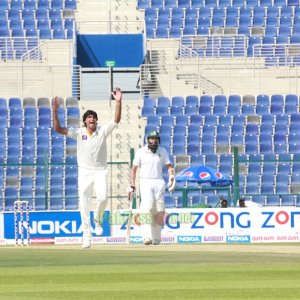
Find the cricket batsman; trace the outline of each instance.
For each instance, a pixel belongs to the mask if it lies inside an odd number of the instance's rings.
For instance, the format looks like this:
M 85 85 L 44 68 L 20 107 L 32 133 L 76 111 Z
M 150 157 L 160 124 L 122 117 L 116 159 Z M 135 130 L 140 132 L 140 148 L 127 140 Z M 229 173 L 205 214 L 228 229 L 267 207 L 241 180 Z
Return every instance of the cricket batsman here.
M 79 128 L 75 127 L 65 128 L 61 127 L 58 117 L 57 111 L 59 107 L 57 96 L 53 103 L 53 126 L 56 132 L 67 136 L 77 141 L 78 182 L 79 202 L 83 233 L 83 248 L 90 248 L 91 244 L 91 227 L 90 214 L 93 191 L 95 188 L 96 198 L 96 208 L 94 212 L 95 234 L 102 235 L 103 231 L 101 224 L 103 213 L 107 204 L 107 148 L 106 141 L 108 137 L 117 126 L 121 119 L 122 101 L 122 92 L 120 88 L 117 88 L 111 93 L 116 103 L 114 119 L 98 127 L 98 117 L 96 112 L 92 110 L 87 110 L 83 116 L 83 120 L 84 126 Z
M 139 176 L 140 178 L 140 194 L 141 198 L 140 211 L 144 217 L 145 223 L 142 224 L 142 229 L 143 241 L 145 245 L 159 245 L 161 240 L 161 235 L 162 225 L 164 225 L 165 207 L 164 199 L 165 189 L 165 184 L 162 170 L 165 165 L 167 169 L 169 178 L 168 186 L 171 193 L 175 188 L 175 182 L 174 169 L 171 164 L 168 154 L 165 148 L 159 146 L 160 140 L 159 133 L 156 131 L 152 131 L 147 134 L 147 142 L 145 146 L 137 150 L 136 154 L 133 161 L 133 165 L 131 171 L 131 185 L 129 189 L 129 198 L 136 188 L 135 186 L 137 170 L 140 168 Z

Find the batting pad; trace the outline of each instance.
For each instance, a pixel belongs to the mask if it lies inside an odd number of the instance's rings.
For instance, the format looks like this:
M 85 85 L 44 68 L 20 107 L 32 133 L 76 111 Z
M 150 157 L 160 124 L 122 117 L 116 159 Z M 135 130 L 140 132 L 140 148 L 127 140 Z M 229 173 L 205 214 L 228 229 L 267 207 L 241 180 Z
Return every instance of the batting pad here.
M 105 209 L 108 202 L 108 199 L 104 199 L 106 200 L 98 201 L 96 207 L 94 211 L 94 219 L 99 222 L 102 223 L 103 214 Z
M 162 226 L 158 225 L 155 223 L 156 224 L 152 224 L 151 227 L 152 242 L 155 246 L 156 245 L 160 244 L 161 238 L 161 236 Z

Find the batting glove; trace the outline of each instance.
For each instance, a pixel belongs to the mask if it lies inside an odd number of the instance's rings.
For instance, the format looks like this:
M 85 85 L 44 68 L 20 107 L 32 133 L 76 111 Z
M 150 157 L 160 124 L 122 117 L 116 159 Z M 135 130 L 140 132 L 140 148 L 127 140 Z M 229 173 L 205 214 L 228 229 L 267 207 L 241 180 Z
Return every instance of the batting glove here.
M 135 193 L 136 187 L 133 185 L 127 188 L 128 195 L 129 200 L 130 199 L 132 194 Z
M 175 176 L 174 175 L 170 175 L 169 178 L 168 184 L 168 188 L 169 192 L 173 192 L 175 190 L 176 184 Z

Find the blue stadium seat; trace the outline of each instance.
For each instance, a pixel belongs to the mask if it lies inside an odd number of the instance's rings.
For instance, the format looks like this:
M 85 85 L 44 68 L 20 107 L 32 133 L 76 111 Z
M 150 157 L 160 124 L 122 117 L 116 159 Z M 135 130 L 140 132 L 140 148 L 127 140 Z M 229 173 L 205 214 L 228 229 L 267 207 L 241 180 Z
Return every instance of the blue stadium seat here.
M 177 155 L 185 155 L 186 153 L 185 144 L 180 141 L 181 142 L 177 141 L 179 142 L 174 142 L 172 148 L 172 154 L 176 156 Z
M 214 104 L 213 109 L 213 114 L 216 115 L 225 115 L 227 111 L 226 106 L 218 102 Z
M 34 201 L 35 205 L 34 203 L 35 210 L 45 210 L 47 205 L 46 203 L 47 199 L 47 191 L 44 186 L 39 186 L 35 188 L 34 196 L 35 195 Z
M 36 24 L 34 19 L 32 18 L 27 18 L 29 19 L 25 19 L 23 25 L 24 25 L 24 29 L 27 30 L 32 29 L 36 29 Z
M 174 124 L 174 116 L 170 115 L 165 115 L 161 116 L 161 125 L 166 125 L 173 126 Z
M 63 30 L 64 28 L 62 19 L 56 18 L 52 18 L 50 24 L 51 22 L 51 29 L 58 29 Z
M 73 30 L 74 28 L 74 23 L 75 23 L 73 19 L 65 19 L 64 22 L 64 28 L 69 30 Z
M 263 206 L 266 206 L 266 197 L 262 195 L 253 195 L 252 197 L 252 201 Z
M 267 95 L 261 94 L 260 93 L 257 97 L 256 101 L 257 105 L 264 105 L 269 106 L 270 104 L 269 96 Z
M 11 0 L 10 2 L 10 6 L 11 10 L 12 8 L 14 9 L 21 10 L 23 6 L 23 4 L 22 0 Z
M 163 1 L 161 0 L 150 0 L 151 6 L 153 8 L 154 8 L 158 9 L 163 8 Z
M 50 4 L 49 2 L 50 6 L 50 9 L 55 9 L 62 10 L 64 7 L 64 1 L 62 0 L 52 0 Z
M 267 135 L 272 136 L 273 134 L 273 125 L 268 123 L 262 123 L 260 126 L 260 135 L 264 134 Z
M 65 9 L 76 10 L 77 8 L 77 4 L 76 0 L 65 0 L 64 7 Z
M 180 115 L 175 117 L 175 121 L 176 125 L 181 125 L 188 126 L 189 122 L 189 120 L 188 116 L 184 115 Z
M 80 111 L 78 107 L 68 107 L 67 110 L 67 117 L 71 117 L 80 118 Z
M 174 138 L 177 137 L 182 140 L 185 135 L 186 137 L 186 125 L 182 124 L 176 124 L 175 126 L 174 124 L 173 130 L 173 134 Z
M 18 20 L 11 20 L 10 23 L 10 30 L 17 30 L 21 31 L 23 28 L 21 20 L 17 19 Z
M 11 108 L 22 108 L 22 103 L 20 98 L 9 98 L 8 103 L 8 107 Z
M 239 106 L 241 106 L 241 96 L 237 95 L 230 95 L 228 98 L 228 105 Z
M 284 111 L 285 114 L 291 114 L 298 110 L 299 103 L 298 96 L 294 94 L 289 94 L 285 96 L 285 100 Z
M 34 188 L 30 187 L 21 186 L 20 189 L 19 193 L 19 197 L 21 201 L 29 201 L 29 209 L 32 209 L 33 205 L 32 206 L 33 193 L 33 189 Z
M 30 138 L 27 138 L 29 144 L 25 143 L 22 145 L 22 161 L 21 159 L 22 164 L 34 164 L 35 162 L 35 150 L 33 144 L 34 146 L 34 142 L 33 140 L 30 146 L 29 143 L 31 141 Z
M 41 19 L 46 20 L 50 19 L 48 17 L 48 10 L 44 8 L 38 8 L 37 10 L 36 8 L 35 15 L 36 20 L 40 20 Z M 40 2 L 41 1 L 37 2 L 40 3 Z
M 202 8 L 204 6 L 203 1 L 204 0 L 191 0 L 191 7 L 194 8 Z
M 259 187 L 257 183 L 257 182 L 253 183 L 247 183 L 245 187 L 246 189 L 246 194 L 258 194 L 259 192 Z
M 287 124 L 277 123 L 276 123 L 274 127 L 274 134 L 282 134 L 287 135 L 288 131 L 288 129 Z
M 156 111 L 156 115 L 161 116 L 170 114 L 169 113 L 169 107 L 163 106 L 157 106 Z
M 50 28 L 49 21 L 46 19 L 41 19 L 37 20 L 37 29 L 42 30 L 49 30 Z
M 279 94 L 275 94 L 271 96 L 271 104 L 270 102 L 271 106 L 273 104 L 281 105 L 282 107 L 284 103 L 284 99 L 283 95 Z
M 149 98 L 144 98 L 143 101 L 143 107 L 148 107 L 155 108 L 156 106 L 156 98 L 151 97 Z
M 246 153 L 251 154 L 257 153 L 258 151 L 258 142 L 257 135 L 253 134 L 245 134 L 245 149 Z
M 294 195 L 281 195 L 281 206 L 296 206 L 297 197 Z
M 218 117 L 215 115 L 208 115 L 204 117 L 204 122 L 203 122 L 205 126 L 209 125 L 212 126 L 213 126 L 217 125 L 218 121 Z M 204 129 L 205 132 L 206 127 Z
M 253 115 L 254 113 L 254 105 L 252 104 L 242 104 L 241 111 L 243 115 Z
M 15 147 L 11 146 L 7 149 L 7 158 L 6 162 L 9 164 L 18 164 L 20 161 L 21 154 L 20 153 L 19 145 Z
M 257 124 L 255 123 L 249 123 L 247 124 L 246 125 L 245 130 L 245 134 L 249 134 L 258 135 L 259 129 Z
M 185 105 L 185 101 L 183 97 L 181 96 L 174 96 L 173 98 L 172 96 L 171 105 L 172 106 L 179 106 L 183 107 Z
M 189 8 L 190 6 L 190 0 L 178 0 L 178 7 L 183 8 Z
M 162 124 L 159 129 L 160 136 L 161 135 L 172 136 L 172 126 L 170 125 L 166 125 Z
M 160 117 L 156 116 L 148 116 L 147 119 L 147 125 L 155 126 L 159 126 L 160 124 Z
M 60 28 L 57 28 L 53 29 L 53 39 L 64 39 L 66 38 L 66 34 L 64 29 Z
M 4 108 L 0 108 L 0 117 L 1 115 L 0 129 L 7 128 L 8 126 L 8 110 Z
M 72 164 L 74 165 L 66 165 L 65 172 L 65 174 L 66 178 L 73 177 L 78 178 L 78 167 L 76 163 L 76 165 Z
M 184 110 L 184 114 L 188 116 L 190 116 L 198 114 L 198 107 L 190 105 L 185 105 Z
M 266 115 L 270 113 L 269 110 L 269 106 L 261 104 L 258 105 L 257 104 L 255 110 L 256 114 L 261 115 Z
M 224 174 L 231 175 L 232 173 L 232 167 L 233 165 L 231 160 L 231 156 L 226 154 L 222 154 L 220 157 L 219 171 L 223 173 Z M 222 158 L 222 156 L 224 156 L 227 158 Z M 228 159 L 227 157 L 228 155 Z M 230 162 L 229 160 L 230 158 Z
M 192 143 L 188 141 L 187 150 L 187 154 L 190 155 L 196 155 L 200 154 L 200 146 L 199 148 L 200 140 L 200 136 L 199 138 L 199 142 L 198 144 L 194 143 Z
M 170 109 L 170 114 L 174 116 L 178 116 L 183 115 L 184 112 L 183 107 L 184 106 L 171 106 Z
M 170 107 L 170 99 L 169 97 L 161 96 L 159 98 L 158 96 L 157 103 L 157 107 L 159 106 Z
M 49 8 L 49 1 L 47 0 L 39 0 L 37 3 L 37 9 L 41 9 L 48 10 Z
M 155 108 L 151 107 L 143 106 L 142 109 L 141 113 L 142 117 L 147 117 L 155 115 Z
M 10 9 L 9 8 L 9 4 L 8 0 L 1 0 L 0 3 L 0 10 L 3 11 Z
M 218 155 L 214 154 L 206 154 L 205 157 L 205 165 L 215 168 L 217 167 L 218 163 Z
M 18 128 L 22 127 L 22 110 L 23 109 L 19 108 L 14 107 L 16 108 L 12 108 L 9 110 L 10 126 L 11 127 L 18 127 Z
M 13 210 L 14 208 L 14 201 L 15 201 L 19 198 L 18 196 L 18 192 L 17 187 L 6 187 L 4 192 L 5 210 Z
M 270 113 L 275 115 L 279 115 L 283 114 L 283 106 L 279 104 L 274 104 L 276 103 L 272 104 L 271 103 L 270 109 Z
M 197 154 L 191 154 L 190 157 L 190 164 L 193 165 L 203 165 L 204 163 L 204 156 L 198 152 Z
M 62 180 L 57 179 L 57 180 L 50 179 L 50 209 L 53 210 L 62 210 L 63 206 L 63 200 L 64 194 L 62 184 Z
M 138 0 L 137 3 L 137 7 L 139 10 L 143 10 L 150 7 L 150 1 L 148 0 Z
M 11 8 L 13 9 L 9 9 L 8 12 L 8 19 L 11 20 L 20 20 L 20 16 L 21 17 L 19 9 L 17 9 Z
M 35 128 L 31 127 L 23 127 L 21 131 L 22 131 L 21 138 L 22 136 L 22 142 L 23 144 L 23 139 L 25 138 L 29 138 L 33 140 L 34 142 L 35 138 Z M 32 143 L 31 145 L 33 145 Z
M 280 197 L 277 195 L 272 195 L 272 193 L 268 193 L 270 194 L 266 196 L 267 201 L 266 199 L 267 206 L 280 206 Z
M 188 134 L 187 138 L 188 144 L 197 144 L 199 147 L 200 141 L 200 129 L 198 125 L 190 125 L 188 128 Z
M 76 185 L 71 182 L 70 183 L 69 185 L 68 181 L 68 177 L 66 180 L 65 199 L 65 209 L 68 210 L 73 210 L 78 209 L 78 202 L 79 204 L 78 196 L 78 192 L 77 183 Z M 77 177 L 75 180 L 77 181 Z
M 191 115 L 190 118 L 190 125 L 199 125 L 199 126 L 203 124 L 203 120 L 202 116 L 198 115 Z
M 38 31 L 36 29 L 32 28 L 28 29 L 26 29 L 25 32 L 25 36 L 28 37 L 37 37 L 38 35 Z
M 34 0 L 24 0 L 24 4 L 22 5 L 24 5 L 24 9 L 26 9 L 35 10 L 36 8 L 36 1 Z
M 182 34 L 182 28 L 178 26 L 179 27 L 172 25 L 171 26 L 169 30 L 169 38 L 180 38 L 180 37 Z

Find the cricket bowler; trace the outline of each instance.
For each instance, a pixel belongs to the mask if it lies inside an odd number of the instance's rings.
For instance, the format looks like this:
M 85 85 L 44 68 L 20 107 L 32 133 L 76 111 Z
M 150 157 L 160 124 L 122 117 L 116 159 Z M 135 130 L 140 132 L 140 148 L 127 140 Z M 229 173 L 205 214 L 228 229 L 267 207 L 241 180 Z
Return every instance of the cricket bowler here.
M 106 141 L 108 137 L 117 126 L 121 119 L 122 101 L 122 92 L 120 88 L 116 88 L 112 93 L 115 103 L 115 114 L 112 120 L 99 126 L 97 112 L 88 109 L 83 116 L 83 127 L 76 127 L 64 128 L 60 126 L 57 111 L 59 107 L 57 96 L 53 103 L 53 126 L 56 132 L 67 136 L 77 141 L 78 182 L 79 202 L 83 233 L 83 248 L 91 248 L 91 225 L 90 214 L 93 191 L 93 187 L 96 194 L 96 208 L 93 214 L 94 218 L 96 235 L 102 235 L 103 231 L 101 224 L 103 213 L 108 202 L 107 195 L 107 148 Z

